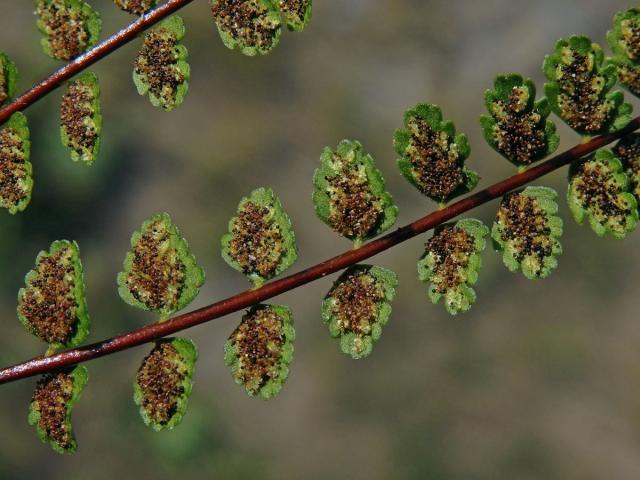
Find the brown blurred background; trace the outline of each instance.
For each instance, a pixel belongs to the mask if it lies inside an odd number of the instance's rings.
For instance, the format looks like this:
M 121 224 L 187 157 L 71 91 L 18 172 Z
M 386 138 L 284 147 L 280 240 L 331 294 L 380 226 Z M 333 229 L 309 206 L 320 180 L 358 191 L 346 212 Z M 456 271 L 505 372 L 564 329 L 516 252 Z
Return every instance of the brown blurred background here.
M 294 308 L 297 325 L 296 355 L 289 380 L 279 397 L 269 402 L 248 398 L 222 363 L 222 345 L 241 317 L 237 314 L 185 332 L 201 349 L 190 408 L 182 424 L 173 432 L 155 433 L 144 426 L 131 399 L 133 377 L 149 347 L 145 346 L 89 363 L 90 382 L 73 417 L 80 450 L 74 457 L 59 456 L 41 443 L 25 420 L 34 378 L 0 387 L 0 479 L 249 479 L 640 479 L 640 325 L 637 318 L 640 257 L 637 233 L 624 242 L 597 238 L 589 228 L 575 225 L 563 199 L 560 207 L 566 226 L 560 268 L 548 280 L 533 282 L 506 271 L 499 256 L 487 249 L 477 291 L 479 300 L 470 313 L 454 319 L 429 302 L 414 270 L 427 234 L 375 258 L 373 262 L 397 271 L 401 282 L 392 317 L 370 359 L 355 362 L 342 354 L 320 320 L 320 303 L 333 278 L 328 278 L 275 299 Z M 497 73 L 519 72 L 534 79 L 542 92 L 541 62 L 559 37 L 582 32 L 603 44 L 615 11 L 634 6 L 626 0 L 486 0 L 481 2 L 441 0 L 317 0 L 312 23 L 303 34 L 284 34 L 280 44 L 268 57 L 248 58 L 222 47 L 205 0 L 197 0 L 183 10 L 193 77 L 184 106 L 167 114 L 136 94 L 130 72 L 139 41 L 128 45 L 94 67 L 103 89 L 104 147 L 94 168 L 72 163 L 57 137 L 59 90 L 26 111 L 32 130 L 35 185 L 33 202 L 25 213 L 12 217 L 0 211 L 0 364 L 8 365 L 42 353 L 44 347 L 20 327 L 15 314 L 15 296 L 38 251 L 60 237 L 78 240 L 83 254 L 92 322 L 91 342 L 152 322 L 155 318 L 122 303 L 114 284 L 132 232 L 153 212 L 168 211 L 180 227 L 209 276 L 194 308 L 247 288 L 247 282 L 220 259 L 219 240 L 240 198 L 258 186 L 273 186 L 293 220 L 301 252 L 297 270 L 351 247 L 314 217 L 311 201 L 311 178 L 322 148 L 345 138 L 359 139 L 375 158 L 400 208 L 401 225 L 435 208 L 398 175 L 391 139 L 405 109 L 421 101 L 436 102 L 470 139 L 474 151 L 468 165 L 482 174 L 484 186 L 513 173 L 513 167 L 485 146 L 477 120 L 483 108 L 482 94 Z M 0 47 L 19 64 L 21 92 L 60 65 L 41 54 L 31 1 L 0 0 Z M 91 0 L 104 19 L 103 38 L 133 20 L 107 0 Z M 564 199 L 566 172 L 558 172 L 539 182 L 557 188 Z M 473 216 L 491 223 L 496 202 L 474 211 Z M 563 150 L 580 139 L 562 125 Z

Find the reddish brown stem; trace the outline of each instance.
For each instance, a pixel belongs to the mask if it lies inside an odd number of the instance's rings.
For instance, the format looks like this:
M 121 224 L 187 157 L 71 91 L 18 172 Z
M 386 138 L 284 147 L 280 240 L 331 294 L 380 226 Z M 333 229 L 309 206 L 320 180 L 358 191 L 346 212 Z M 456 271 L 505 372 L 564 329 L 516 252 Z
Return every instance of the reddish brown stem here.
M 64 82 L 132 40 L 139 34 L 155 24 L 193 1 L 194 0 L 168 0 L 167 2 L 152 10 L 128 26 L 85 53 L 70 62 L 52 74 L 40 83 L 21 95 L 12 102 L 0 109 L 0 125 L 8 120 L 12 114 L 25 109 L 58 87 Z
M 178 316 L 163 323 L 155 323 L 116 337 L 80 348 L 68 350 L 48 357 L 43 356 L 0 370 L 0 383 L 6 383 L 94 359 L 143 344 L 238 311 L 339 271 L 360 262 L 433 228 L 461 214 L 486 203 L 564 166 L 640 128 L 640 117 L 636 117 L 624 130 L 594 138 L 525 171 L 494 184 L 489 187 L 419 219 L 355 250 L 351 250 L 300 272 L 266 284 L 259 289 L 246 291 L 195 311 Z

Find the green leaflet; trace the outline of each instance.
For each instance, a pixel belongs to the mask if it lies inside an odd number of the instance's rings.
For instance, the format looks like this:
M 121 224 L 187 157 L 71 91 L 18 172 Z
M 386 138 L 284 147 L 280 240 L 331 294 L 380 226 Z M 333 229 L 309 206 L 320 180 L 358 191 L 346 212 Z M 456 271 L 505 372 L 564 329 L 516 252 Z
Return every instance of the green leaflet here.
M 18 76 L 18 72 L 14 62 L 4 53 L 0 51 L 0 106 L 14 95 Z
M 311 19 L 312 13 L 312 0 L 278 0 L 278 5 L 280 10 L 289 30 L 296 32 L 302 32 Z
M 38 382 L 30 404 L 28 416 L 28 423 L 36 428 L 38 436 L 44 443 L 48 443 L 55 452 L 73 454 L 78 447 L 73 431 L 71 419 L 73 410 L 88 380 L 88 373 L 86 367 L 78 366 L 69 371 L 67 370 L 42 376 Z
M 159 4 L 159 0 L 114 0 L 114 3 L 121 9 L 129 13 L 138 15 L 142 15 L 146 13 Z
M 613 65 L 617 68 L 619 83 L 626 88 L 629 92 L 638 97 L 640 97 L 640 66 L 633 65 L 629 63 L 623 62 L 616 59 L 608 59 L 606 63 Z
M 159 313 L 161 320 L 165 320 L 175 312 L 184 308 L 196 297 L 205 280 L 205 274 L 190 251 L 187 241 L 182 237 L 180 232 L 167 213 L 159 213 L 144 222 L 140 230 L 135 232 L 131 239 L 131 248 L 124 260 L 123 271 L 119 273 L 117 281 L 121 298 L 128 304 L 142 309 Z
M 173 429 L 181 422 L 186 412 L 193 385 L 193 373 L 198 354 L 195 344 L 190 340 L 179 338 L 168 338 L 157 341 L 153 349 L 144 359 L 138 371 L 133 385 L 134 389 L 134 403 L 139 406 L 140 414 L 146 426 L 150 426 L 157 431 Z
M 99 14 L 87 3 L 82 0 L 36 0 L 36 13 L 38 17 L 37 26 L 44 36 L 41 41 L 43 51 L 52 58 L 60 60 L 71 60 L 95 45 L 98 41 L 101 30 L 101 20 Z
M 573 36 L 557 41 L 554 53 L 545 57 L 543 71 L 549 82 L 545 84 L 545 91 L 552 109 L 564 122 L 581 135 L 590 136 L 616 131 L 627 125 L 631 118 L 632 105 L 624 102 L 624 94 L 619 91 L 611 91 L 617 81 L 616 69 L 614 65 L 603 66 L 604 54 L 601 48 L 585 36 Z
M 339 234 L 355 242 L 356 247 L 366 240 L 373 238 L 392 227 L 396 220 L 398 211 L 390 194 L 386 191 L 384 179 L 370 156 L 364 152 L 361 144 L 356 141 L 342 140 L 334 152 L 327 146 L 322 153 L 320 166 L 315 172 L 313 180 L 314 184 L 313 201 L 317 216 Z
M 32 166 L 29 161 L 30 155 L 30 149 L 29 130 L 26 117 L 20 112 L 16 112 L 0 129 L 0 207 L 5 208 L 12 214 L 25 210 L 30 201 L 33 187 Z
M 465 161 L 471 152 L 467 138 L 464 134 L 456 135 L 454 123 L 447 121 L 443 121 L 441 109 L 437 105 L 419 104 L 414 108 L 409 110 L 404 115 L 404 129 L 396 130 L 394 138 L 394 148 L 401 157 L 397 162 L 403 176 L 422 193 L 433 200 L 443 204 L 458 196 L 473 190 L 479 181 L 478 175 L 465 166 Z
M 418 278 L 425 283 L 430 282 L 429 297 L 435 305 L 443 298 L 446 310 L 453 315 L 470 310 L 476 299 L 476 294 L 473 288 L 478 279 L 478 273 L 482 264 L 481 255 L 486 246 L 485 238 L 489 233 L 489 229 L 481 221 L 473 219 L 464 219 L 456 222 L 442 225 L 436 229 L 433 236 L 426 244 L 425 252 L 418 262 Z
M 555 123 L 547 119 L 551 111 L 548 101 L 545 97 L 535 102 L 536 91 L 534 83 L 530 80 L 516 74 L 499 75 L 494 82 L 495 90 L 487 90 L 485 94 L 485 102 L 489 115 L 481 116 L 481 124 L 486 141 L 495 150 L 516 166 L 523 168 L 555 152 L 558 147 L 560 139 L 556 131 Z
M 638 222 L 638 205 L 634 196 L 631 192 L 631 185 L 627 176 L 624 171 L 622 162 L 609 150 L 599 150 L 596 154 L 580 160 L 572 164 L 569 173 L 569 186 L 567 194 L 568 203 L 572 214 L 577 223 L 582 224 L 586 219 L 597 235 L 602 236 L 608 233 L 618 239 L 625 238 L 628 233 L 634 230 Z
M 618 78 L 619 82 L 629 90 L 633 95 L 640 96 L 640 9 L 636 8 L 631 9 L 617 13 L 614 18 L 614 25 L 612 30 L 608 32 L 607 37 L 608 42 L 614 53 L 613 58 L 607 58 L 607 64 L 613 65 L 617 68 Z
M 221 241 L 222 257 L 231 267 L 244 274 L 257 287 L 261 286 L 264 282 L 273 278 L 289 268 L 297 259 L 297 249 L 295 235 L 289 218 L 284 210 L 280 201 L 274 194 L 271 189 L 260 188 L 253 191 L 250 196 L 242 199 L 238 206 L 236 216 L 231 219 L 228 226 L 229 232 L 223 236 Z
M 88 165 L 92 165 L 98 154 L 100 147 L 100 141 L 102 129 L 102 119 L 100 101 L 100 89 L 97 76 L 89 72 L 83 74 L 73 81 L 69 83 L 67 91 L 62 98 L 60 110 L 61 124 L 60 132 L 62 144 L 71 150 L 71 157 L 73 161 L 81 161 Z
M 170 111 L 182 104 L 187 93 L 190 74 L 190 67 L 187 61 L 188 53 L 186 48 L 181 42 L 185 34 L 184 22 L 181 17 L 174 15 L 162 21 L 154 28 L 145 34 L 142 47 L 137 56 L 134 64 L 133 79 L 139 95 L 148 95 L 151 105 Z
M 558 265 L 557 256 L 563 252 L 559 240 L 563 231 L 563 221 L 558 215 L 557 194 L 554 190 L 544 187 L 528 187 L 523 190 L 505 195 L 500 204 L 492 230 L 495 250 L 503 252 L 503 261 L 506 267 L 512 272 L 519 270 L 529 279 L 546 278 Z
M 398 284 L 397 277 L 394 272 L 377 266 L 365 265 L 354 265 L 346 270 L 337 280 L 324 299 L 322 306 L 322 318 L 328 326 L 331 336 L 340 339 L 340 347 L 343 352 L 355 359 L 360 359 L 366 357 L 371 353 L 374 343 L 380 339 L 383 327 L 388 322 L 391 312 L 391 303 L 395 295 L 395 289 Z
M 25 278 L 25 287 L 19 290 L 17 311 L 19 320 L 28 331 L 49 345 L 49 352 L 53 352 L 61 348 L 71 348 L 80 345 L 88 336 L 90 323 L 86 299 L 84 278 L 78 243 L 65 240 L 59 240 L 52 243 L 48 251 L 41 251 L 37 256 L 34 269 L 28 272 Z
M 622 162 L 624 170 L 628 177 L 630 183 L 629 190 L 635 196 L 636 201 L 640 201 L 640 133 L 632 133 L 619 141 L 613 149 L 613 154 Z
M 224 347 L 224 361 L 226 365 L 231 367 L 232 374 L 236 383 L 243 385 L 248 395 L 269 399 L 278 394 L 287 378 L 289 373 L 289 366 L 293 358 L 295 334 L 291 310 L 285 306 L 260 304 L 249 309 L 243 317 L 241 323 L 230 336 Z
M 212 0 L 212 9 L 213 17 L 224 45 L 230 49 L 238 49 L 244 54 L 250 56 L 269 53 L 278 43 L 281 35 L 281 20 L 277 0 Z M 291 23 L 295 26 L 300 24 Z M 290 1 L 286 3 L 296 3 Z
M 640 9 L 636 8 L 632 8 L 628 10 L 619 12 L 615 15 L 613 29 L 607 33 L 607 39 L 610 46 L 616 57 L 638 64 L 640 63 Z

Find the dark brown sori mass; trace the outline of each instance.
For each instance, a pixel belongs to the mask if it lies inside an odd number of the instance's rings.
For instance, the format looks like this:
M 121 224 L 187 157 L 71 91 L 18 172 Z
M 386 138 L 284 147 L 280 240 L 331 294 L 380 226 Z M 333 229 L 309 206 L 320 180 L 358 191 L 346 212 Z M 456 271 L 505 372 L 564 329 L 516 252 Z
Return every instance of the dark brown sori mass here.
M 616 218 L 618 223 L 622 226 L 628 221 L 627 218 L 631 211 L 628 207 L 621 208 L 618 204 L 619 187 L 611 177 L 611 172 L 601 162 L 583 162 L 574 173 L 572 181 L 575 185 L 579 196 L 579 199 L 585 209 L 589 209 L 602 216 L 603 221 L 609 219 Z
M 465 183 L 465 177 L 459 157 L 456 150 L 451 148 L 452 139 L 443 132 L 436 132 L 423 119 L 415 118 L 409 122 L 409 130 L 411 134 L 411 140 L 407 152 L 412 165 L 418 188 L 424 194 L 439 201 L 444 201 Z
M 280 9 L 284 14 L 294 16 L 300 19 L 304 19 L 305 13 L 311 2 L 311 0 L 280 0 L 279 3 Z
M 178 351 L 170 342 L 159 342 L 144 360 L 136 375 L 136 382 L 142 393 L 141 405 L 150 419 L 154 422 L 165 426 L 177 412 L 179 400 L 185 391 L 183 383 L 188 373 L 187 367 L 182 360 Z
M 24 294 L 19 305 L 19 312 L 27 320 L 29 329 L 37 336 L 48 343 L 68 343 L 76 333 L 77 323 L 76 310 L 77 306 L 74 293 L 75 283 L 74 268 L 71 258 L 72 252 L 70 248 L 64 248 L 50 255 L 43 256 L 35 267 L 36 275 L 25 289 Z
M 434 274 L 431 278 L 438 281 L 433 281 L 434 288 L 437 293 L 444 294 L 448 291 L 459 286 L 465 281 L 461 276 L 461 271 L 467 268 L 469 261 L 469 256 L 475 252 L 475 242 L 473 236 L 461 228 L 453 226 L 448 226 L 436 233 L 426 244 L 426 252 L 431 255 L 435 262 L 433 269 Z
M 622 43 L 630 58 L 636 61 L 640 58 L 640 25 L 638 21 L 630 19 L 628 19 L 622 22 Z
M 141 15 L 147 12 L 156 5 L 156 0 L 114 0 L 117 5 L 123 10 L 133 14 Z
M 37 5 L 36 13 L 44 24 L 52 54 L 56 58 L 62 60 L 70 60 L 76 57 L 85 51 L 87 47 L 89 39 L 89 35 L 85 25 L 87 20 L 82 12 L 77 9 L 73 9 L 66 6 L 64 1 L 60 0 L 55 0 L 51 2 L 40 0 Z
M 540 127 L 541 115 L 526 108 L 529 97 L 528 91 L 524 87 L 514 88 L 507 103 L 499 101 L 497 106 L 500 114 L 496 116 L 496 125 L 494 129 L 494 140 L 499 151 L 512 161 L 525 165 L 532 163 L 546 148 L 547 144 L 544 129 Z
M 151 93 L 156 97 L 164 100 L 167 105 L 175 102 L 178 86 L 184 82 L 185 78 L 177 67 L 178 55 L 175 48 L 178 42 L 175 34 L 163 28 L 158 28 L 150 31 L 145 35 L 143 45 L 135 61 L 135 72 L 143 78 Z
M 357 271 L 342 280 L 332 288 L 328 295 L 335 300 L 332 310 L 333 315 L 337 318 L 339 327 L 343 333 L 354 333 L 358 335 L 371 334 L 371 328 L 377 319 L 380 302 L 384 299 L 384 293 L 382 287 L 373 275 L 365 271 Z
M 640 68 L 630 65 L 625 64 L 621 64 L 618 68 L 618 76 L 620 83 L 627 87 L 635 96 L 640 96 Z
M 171 308 L 177 304 L 183 290 L 185 282 L 186 268 L 175 248 L 168 246 L 170 235 L 164 223 L 157 221 L 142 233 L 141 237 L 134 247 L 134 257 L 131 270 L 127 275 L 126 283 L 133 296 L 151 310 L 159 310 L 166 307 Z
M 550 236 L 551 232 L 546 212 L 540 208 L 535 199 L 523 194 L 517 193 L 506 196 L 502 201 L 497 214 L 497 220 L 502 226 L 501 236 L 504 240 L 509 242 L 514 246 L 515 252 L 514 257 L 520 263 L 525 257 L 532 256 L 538 259 L 541 266 L 544 259 L 552 254 L 553 241 Z
M 32 399 L 32 404 L 39 413 L 38 426 L 46 432 L 47 436 L 65 450 L 71 448 L 74 442 L 73 435 L 67 420 L 67 405 L 73 394 L 73 381 L 72 376 L 64 373 L 57 373 L 46 375 L 38 381 Z
M 273 309 L 268 306 L 262 306 L 248 312 L 243 318 L 242 322 L 230 336 L 231 341 L 238 359 L 238 369 L 235 374 L 249 392 L 256 393 L 273 378 L 277 377 L 279 364 L 281 356 L 281 348 L 285 342 L 282 320 Z
M 229 246 L 229 255 L 238 263 L 245 274 L 257 274 L 264 278 L 268 278 L 274 275 L 284 253 L 283 239 L 280 228 L 273 218 L 269 208 L 260 206 L 253 202 L 246 202 L 238 213 L 232 228 L 232 236 Z
M 92 92 L 91 87 L 81 81 L 77 80 L 70 84 L 67 92 L 62 98 L 60 111 L 61 119 L 61 125 L 69 139 L 70 145 L 80 156 L 84 150 L 92 150 L 98 137 L 96 129 L 91 127 L 86 124 L 85 120 L 92 117 L 94 113 L 91 105 L 92 99 Z
M 266 19 L 268 9 L 261 0 L 217 0 L 212 7 L 213 16 L 216 23 L 221 29 L 243 45 L 254 46 L 261 50 L 269 50 L 273 43 L 279 29 L 279 25 Z
M 27 198 L 28 192 L 20 184 L 20 180 L 26 178 L 28 174 L 25 162 L 24 143 L 16 130 L 12 128 L 5 128 L 0 130 L 0 205 L 7 208 L 15 206 Z
M 599 97 L 606 82 L 605 78 L 594 74 L 592 67 L 593 60 L 572 49 L 572 60 L 568 65 L 563 62 L 560 66 L 562 75 L 558 80 L 560 91 L 558 98 L 558 104 L 561 111 L 563 120 L 574 129 L 589 133 L 601 131 L 610 119 L 614 103 Z
M 625 138 L 613 148 L 614 155 L 622 162 L 630 180 L 631 190 L 637 197 L 640 193 L 640 135 L 632 135 Z
M 346 171 L 341 174 L 326 179 L 331 187 L 330 198 L 330 215 L 329 222 L 336 232 L 349 238 L 363 238 L 372 233 L 383 219 L 382 203 L 380 198 L 371 192 L 366 175 L 354 172 Z

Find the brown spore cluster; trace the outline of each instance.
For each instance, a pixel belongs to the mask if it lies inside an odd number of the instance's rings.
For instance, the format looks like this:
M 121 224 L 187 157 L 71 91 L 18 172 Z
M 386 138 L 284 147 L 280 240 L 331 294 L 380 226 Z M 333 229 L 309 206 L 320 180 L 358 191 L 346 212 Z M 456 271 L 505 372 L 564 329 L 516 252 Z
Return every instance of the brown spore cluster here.
M 366 335 L 371 333 L 371 329 L 377 318 L 380 303 L 384 298 L 383 288 L 378 280 L 372 275 L 366 271 L 356 271 L 336 284 L 327 295 L 334 300 L 332 312 L 338 321 L 338 326 L 343 333 L 353 333 L 357 335 Z
M 167 105 L 175 104 L 178 86 L 185 82 L 185 77 L 177 66 L 179 55 L 175 48 L 178 43 L 175 33 L 163 28 L 157 28 L 145 34 L 143 45 L 135 61 L 134 68 L 136 73 L 143 78 L 151 93 Z
M 540 127 L 541 115 L 535 111 L 529 110 L 527 107 L 530 95 L 528 90 L 524 87 L 514 87 L 507 102 L 500 101 L 494 102 L 493 111 L 496 122 L 493 133 L 493 137 L 498 150 L 509 159 L 520 164 L 527 165 L 531 163 L 543 153 L 547 146 L 544 129 Z
M 602 130 L 610 118 L 614 105 L 612 101 L 600 98 L 607 79 L 594 73 L 594 60 L 592 55 L 583 55 L 574 50 L 566 48 L 563 53 L 564 62 L 559 65 L 559 70 L 557 74 L 557 80 L 560 90 L 558 98 L 558 104 L 561 111 L 563 120 L 574 129 L 588 133 L 596 133 Z
M 216 24 L 236 41 L 243 45 L 255 47 L 263 51 L 269 50 L 273 44 L 279 29 L 279 24 L 271 21 L 267 18 L 268 9 L 264 2 L 257 0 L 217 0 L 212 7 L 212 12 Z
M 177 250 L 170 245 L 170 233 L 164 223 L 158 220 L 150 225 L 143 233 L 133 249 L 134 256 L 131 269 L 127 274 L 126 283 L 128 288 L 133 296 L 151 310 L 159 310 L 165 308 L 171 308 L 177 304 L 184 288 L 186 277 L 186 267 L 180 258 Z
M 187 367 L 183 361 L 177 349 L 169 342 L 159 342 L 144 360 L 136 376 L 136 382 L 142 393 L 141 405 L 148 416 L 155 424 L 166 425 L 173 417 L 177 411 L 180 399 L 185 392 L 183 383 L 188 373 Z
M 73 378 L 68 374 L 60 372 L 43 376 L 37 383 L 32 399 L 32 405 L 39 414 L 38 424 L 39 428 L 46 432 L 47 438 L 51 439 L 60 447 L 65 450 L 72 448 L 75 443 L 69 422 L 67 420 L 67 412 L 68 404 L 72 397 L 73 393 Z
M 620 204 L 618 198 L 619 188 L 613 179 L 611 170 L 601 162 L 595 161 L 587 161 L 580 165 L 572 177 L 572 182 L 577 193 L 578 200 L 585 209 L 590 211 L 601 223 L 611 223 L 612 219 L 620 226 L 624 226 L 628 222 L 627 218 L 632 212 L 625 203 Z
M 432 129 L 428 123 L 421 118 L 412 118 L 408 126 L 411 136 L 410 143 L 406 151 L 412 165 L 418 188 L 423 194 L 439 201 L 444 201 L 466 182 L 465 176 L 457 149 L 453 146 L 453 142 L 446 132 L 439 132 Z
M 238 213 L 232 228 L 232 236 L 229 246 L 229 255 L 238 263 L 245 274 L 257 274 L 264 278 L 268 278 L 274 275 L 282 257 L 285 253 L 283 237 L 279 226 L 273 217 L 272 212 L 269 208 L 250 201 L 245 203 Z
M 627 87 L 635 96 L 640 96 L 640 68 L 623 63 L 618 66 L 618 76 L 620 83 Z
M 114 0 L 115 4 L 125 11 L 134 14 L 141 15 L 149 11 L 155 6 L 156 2 L 155 0 Z
M 74 293 L 75 283 L 75 273 L 72 259 L 73 251 L 69 246 L 49 255 L 42 256 L 35 268 L 36 274 L 26 287 L 19 303 L 19 312 L 26 319 L 29 328 L 34 334 L 47 343 L 68 343 L 76 333 L 77 323 L 76 309 L 77 305 Z
M 550 235 L 551 230 L 546 212 L 540 207 L 535 199 L 520 193 L 507 195 L 501 202 L 497 215 L 497 221 L 502 226 L 501 235 L 503 239 L 513 245 L 515 252 L 514 257 L 520 263 L 527 257 L 531 256 L 537 259 L 541 270 L 544 258 L 552 256 L 553 241 Z
M 342 235 L 349 238 L 364 238 L 374 231 L 383 218 L 382 200 L 372 193 L 369 184 L 364 168 L 360 169 L 353 170 L 349 168 L 343 168 L 341 172 L 334 176 L 327 178 L 330 188 L 330 216 L 329 221 L 333 229 Z
M 95 145 L 98 138 L 98 133 L 95 127 L 91 123 L 86 121 L 92 117 L 95 113 L 92 106 L 93 96 L 93 92 L 91 87 L 78 79 L 70 84 L 68 90 L 62 98 L 60 111 L 61 119 L 61 126 L 64 130 L 69 141 L 70 146 L 78 155 L 82 156 L 86 152 L 91 152 Z
M 283 327 L 283 321 L 275 311 L 268 306 L 262 306 L 248 312 L 243 318 L 241 323 L 232 334 L 230 338 L 238 360 L 238 367 L 235 374 L 248 391 L 255 394 L 271 380 L 276 379 L 279 373 L 279 364 L 281 357 L 281 349 L 285 342 Z
M 457 287 L 465 281 L 462 273 L 467 267 L 469 263 L 469 258 L 475 251 L 475 242 L 473 236 L 461 228 L 454 226 L 450 226 L 444 228 L 435 234 L 426 244 L 426 252 L 434 259 L 432 282 L 437 293 L 444 294 L 448 291 Z
M 635 61 L 640 59 L 640 25 L 638 21 L 631 19 L 626 19 L 621 24 L 621 30 L 622 36 L 621 43 L 630 58 Z
M 45 0 L 40 0 L 37 5 L 36 14 L 40 17 L 45 30 L 53 57 L 60 60 L 70 60 L 76 57 L 85 51 L 88 45 L 89 39 L 89 34 L 86 28 L 87 19 L 83 12 L 78 9 L 70 8 L 65 4 L 64 0 L 56 0 L 49 2 Z
M 633 191 L 637 198 L 640 198 L 640 136 L 633 135 L 624 139 L 613 148 L 614 155 L 621 160 L 629 177 L 632 193 Z
M 299 19 L 304 19 L 305 13 L 311 2 L 311 0 L 279 0 L 279 6 L 281 11 L 284 15 L 297 17 Z
M 28 190 L 23 186 L 22 181 L 28 177 L 24 147 L 24 142 L 15 128 L 4 128 L 0 130 L 0 206 L 7 208 L 11 208 L 16 206 L 28 197 Z

